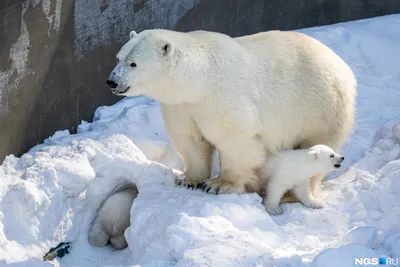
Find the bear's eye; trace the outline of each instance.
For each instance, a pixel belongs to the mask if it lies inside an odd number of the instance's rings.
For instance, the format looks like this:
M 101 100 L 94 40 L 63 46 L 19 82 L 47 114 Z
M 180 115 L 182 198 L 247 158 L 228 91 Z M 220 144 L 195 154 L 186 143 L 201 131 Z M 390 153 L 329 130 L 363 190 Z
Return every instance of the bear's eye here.
M 120 59 L 118 58 L 116 58 L 116 62 L 119 63 L 120 61 Z
M 133 62 L 129 65 L 132 67 L 136 67 L 137 66 L 136 63 Z
M 330 157 L 333 158 L 334 156 L 334 154 L 331 154 Z

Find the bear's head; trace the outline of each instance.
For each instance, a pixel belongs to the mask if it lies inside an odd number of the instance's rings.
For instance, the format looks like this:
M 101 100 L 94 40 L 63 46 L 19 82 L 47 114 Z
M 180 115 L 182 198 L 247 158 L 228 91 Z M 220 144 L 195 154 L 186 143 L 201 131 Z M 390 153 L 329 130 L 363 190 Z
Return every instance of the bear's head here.
M 341 167 L 341 165 L 345 157 L 337 153 L 331 148 L 325 145 L 316 145 L 310 148 L 309 147 L 308 153 L 310 156 L 312 161 L 317 164 L 318 167 L 321 171 L 328 172 L 332 171 Z
M 200 81 L 207 63 L 206 57 L 196 45 L 196 40 L 187 34 L 173 31 L 163 30 L 145 30 L 138 34 L 133 31 L 130 34 L 130 39 L 120 50 L 117 54 L 117 64 L 109 76 L 106 83 L 115 95 L 131 96 L 144 95 L 164 103 L 169 104 L 195 103 L 205 96 L 207 89 Z

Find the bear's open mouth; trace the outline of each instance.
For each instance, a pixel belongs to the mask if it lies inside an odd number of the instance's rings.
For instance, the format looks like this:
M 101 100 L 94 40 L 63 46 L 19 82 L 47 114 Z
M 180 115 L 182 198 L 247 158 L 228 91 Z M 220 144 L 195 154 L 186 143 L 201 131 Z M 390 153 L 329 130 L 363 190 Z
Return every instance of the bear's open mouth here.
M 112 93 L 116 95 L 122 94 L 126 92 L 130 87 L 128 87 L 130 86 L 126 87 L 126 89 L 122 91 L 119 91 L 115 89 L 111 89 Z
M 337 164 L 339 163 L 335 164 L 334 163 L 334 167 L 339 168 L 341 167 L 341 164 Z

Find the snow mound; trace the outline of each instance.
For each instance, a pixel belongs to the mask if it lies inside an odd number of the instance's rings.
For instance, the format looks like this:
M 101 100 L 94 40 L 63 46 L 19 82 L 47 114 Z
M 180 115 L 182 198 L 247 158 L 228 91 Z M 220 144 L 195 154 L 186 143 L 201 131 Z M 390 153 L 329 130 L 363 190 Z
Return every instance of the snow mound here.
M 94 248 L 87 246 L 87 239 L 88 231 L 97 210 L 108 196 L 126 184 L 135 183 L 140 191 L 142 187 L 152 187 L 162 183 L 164 187 L 172 186 L 175 176 L 172 170 L 160 164 L 148 160 L 139 148 L 126 135 L 116 134 L 97 141 L 90 139 L 74 140 L 62 145 L 43 146 L 32 153 L 24 154 L 20 159 L 8 155 L 0 169 L 2 180 L 0 195 L 0 259 L 4 259 L 8 262 L 18 262 L 25 261 L 33 257 L 41 259 L 45 251 L 63 241 L 73 241 L 74 248 L 80 248 L 80 244 L 84 243 L 87 251 L 83 251 L 86 255 L 92 253 L 97 254 Z

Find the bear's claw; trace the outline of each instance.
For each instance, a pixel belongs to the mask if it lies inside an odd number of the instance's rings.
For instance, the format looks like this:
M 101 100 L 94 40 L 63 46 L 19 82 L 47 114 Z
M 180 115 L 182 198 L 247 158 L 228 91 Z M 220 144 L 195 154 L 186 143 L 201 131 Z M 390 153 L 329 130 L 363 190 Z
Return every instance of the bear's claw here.
M 208 193 L 210 192 L 211 194 L 210 190 L 213 189 L 213 184 L 211 184 L 207 182 L 202 182 L 197 185 L 197 189 L 199 189 L 204 192 Z M 217 194 L 219 193 L 220 189 L 220 187 L 218 186 L 212 191 L 216 191 L 213 193 Z
M 193 182 L 186 178 L 184 179 L 175 179 L 175 185 L 180 186 L 178 187 L 182 187 L 182 186 L 188 189 L 195 190 L 193 189 L 198 188 L 199 183 Z
M 206 193 L 215 194 L 217 195 L 221 193 L 223 194 L 236 193 L 244 193 L 236 187 L 233 184 L 225 182 L 219 179 L 209 179 L 205 181 L 201 182 L 195 182 L 191 181 L 186 178 L 182 180 L 178 179 L 175 180 L 175 184 L 180 187 L 184 187 L 188 189 L 194 190 L 197 189 L 202 191 Z
M 197 188 L 207 193 L 219 195 L 217 194 L 224 194 L 237 193 L 239 194 L 245 192 L 233 184 L 230 183 L 217 178 L 218 179 L 209 179 L 199 184 Z

